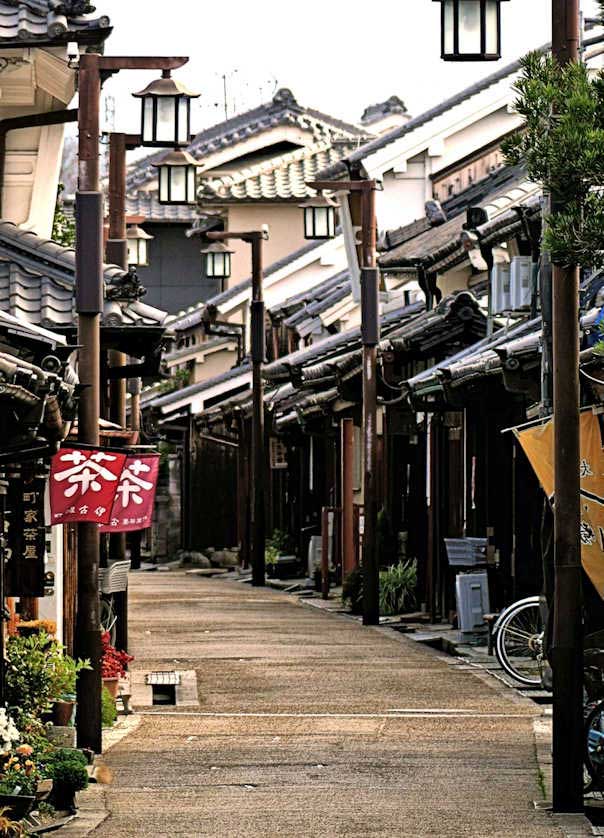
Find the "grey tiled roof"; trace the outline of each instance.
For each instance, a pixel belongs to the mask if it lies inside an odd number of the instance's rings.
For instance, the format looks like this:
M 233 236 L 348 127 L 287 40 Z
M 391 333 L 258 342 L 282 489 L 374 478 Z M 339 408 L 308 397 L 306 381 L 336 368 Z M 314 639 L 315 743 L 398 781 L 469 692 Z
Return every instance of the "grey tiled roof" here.
M 198 219 L 199 213 L 196 205 L 172 205 L 159 203 L 157 191 L 145 191 L 139 190 L 126 197 L 126 212 L 128 216 L 143 216 L 147 222 L 162 223 L 193 223 Z
M 307 148 L 302 148 L 262 163 L 243 169 L 235 174 L 202 180 L 198 192 L 200 203 L 205 204 L 209 202 L 221 203 L 225 202 L 250 201 L 300 200 L 315 195 L 315 191 L 307 186 L 306 182 L 315 178 L 318 171 L 343 157 L 355 147 L 352 143 L 335 143 L 323 142 Z
M 462 251 L 460 238 L 466 218 L 462 212 L 438 227 L 432 227 L 399 245 L 379 258 L 379 264 L 385 268 L 393 266 L 400 267 L 422 265 L 429 268 L 446 257 L 461 257 Z M 494 190 L 475 204 L 487 209 L 496 220 L 504 210 L 523 203 L 533 196 L 538 188 L 529 181 L 524 173 L 521 173 L 504 186 Z
M 73 39 L 89 44 L 101 44 L 110 33 L 110 19 L 106 16 L 96 16 L 81 13 L 87 4 L 78 0 L 0 0 L 0 43 L 14 42 L 21 45 L 33 42 L 52 42 L 63 43 Z
M 319 341 L 310 346 L 283 357 L 267 365 L 263 371 L 263 376 L 267 381 L 276 382 L 289 379 L 292 369 L 318 363 L 328 357 L 332 358 L 349 353 L 361 346 L 361 332 L 360 327 L 355 327 Z M 383 333 L 387 334 L 399 326 L 408 318 L 416 316 L 425 309 L 424 303 L 417 303 L 397 309 L 382 316 L 380 322 Z
M 290 320 L 305 310 L 310 305 L 320 300 L 324 299 L 334 291 L 341 287 L 348 275 L 347 269 L 338 273 L 319 283 L 311 288 L 280 302 L 269 309 L 270 316 L 275 322 L 283 320 L 288 326 Z
M 358 164 L 371 155 L 464 102 L 494 85 L 521 69 L 521 64 L 518 59 L 440 103 L 433 108 L 417 116 L 401 126 L 389 131 L 357 149 L 341 161 L 319 172 L 318 178 L 325 179 L 346 175 L 350 165 Z M 544 51 L 550 46 L 547 45 L 540 50 Z
M 279 89 L 271 101 L 204 130 L 197 134 L 188 149 L 196 159 L 201 160 L 206 156 L 246 140 L 253 136 L 280 126 L 292 126 L 311 132 L 317 142 L 336 139 L 358 139 L 363 142 L 367 137 L 367 130 L 342 121 L 313 109 L 303 107 L 298 103 L 289 89 Z M 162 151 L 138 161 L 128 175 L 128 191 L 132 191 L 140 184 L 156 179 L 156 170 L 153 166 L 166 152 Z
M 75 251 L 21 229 L 9 222 L 0 222 L 0 310 L 27 322 L 49 328 L 70 328 L 75 322 Z M 102 324 L 109 326 L 161 326 L 167 314 L 139 300 L 128 303 L 119 303 L 115 301 L 106 301 Z M 106 265 L 104 269 L 104 281 L 110 285 L 125 273 L 117 266 Z
M 252 366 L 248 363 L 244 363 L 210 379 L 205 380 L 157 397 L 150 400 L 146 403 L 146 407 L 162 407 L 199 394 L 217 385 L 238 377 L 250 371 Z

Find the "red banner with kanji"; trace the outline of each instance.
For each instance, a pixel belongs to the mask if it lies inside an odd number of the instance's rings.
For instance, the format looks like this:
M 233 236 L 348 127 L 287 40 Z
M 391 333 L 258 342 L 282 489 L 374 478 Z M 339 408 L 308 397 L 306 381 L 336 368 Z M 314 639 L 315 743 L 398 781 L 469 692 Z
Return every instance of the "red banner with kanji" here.
M 109 523 L 116 495 L 127 458 L 127 454 L 110 451 L 70 447 L 61 449 L 52 459 L 50 481 L 51 525 L 75 522 L 89 522 L 103 524 Z
M 128 455 L 119 483 L 108 523 L 100 527 L 101 532 L 123 532 L 141 530 L 151 527 L 157 481 L 159 470 L 159 455 L 155 454 L 148 455 Z

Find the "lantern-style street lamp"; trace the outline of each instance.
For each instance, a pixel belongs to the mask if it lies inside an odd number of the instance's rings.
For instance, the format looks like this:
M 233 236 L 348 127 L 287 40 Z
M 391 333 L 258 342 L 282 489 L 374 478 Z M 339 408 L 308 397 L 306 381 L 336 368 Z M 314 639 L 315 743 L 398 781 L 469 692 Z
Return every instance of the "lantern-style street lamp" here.
M 172 78 L 170 71 L 164 71 L 161 78 L 154 81 L 143 90 L 132 95 L 141 99 L 142 107 L 142 145 L 150 147 L 176 147 L 187 146 L 190 141 L 190 118 L 191 100 L 200 95 L 190 91 L 180 82 Z
M 231 255 L 235 252 L 226 245 L 220 241 L 216 241 L 203 248 L 201 252 L 205 260 L 205 273 L 208 278 L 227 279 L 231 276 Z
M 128 265 L 141 266 L 146 266 L 149 264 L 148 259 L 148 247 L 147 242 L 155 238 L 136 225 L 128 227 L 126 235 L 128 251 Z
M 508 0 L 432 0 L 441 3 L 441 58 L 447 61 L 493 61 L 501 58 L 501 3 Z
M 317 240 L 322 240 L 333 239 L 336 233 L 335 204 L 322 196 L 316 196 L 299 205 L 304 213 L 304 235 L 306 239 Z
M 153 165 L 158 169 L 159 179 L 159 203 L 173 205 L 196 204 L 196 170 L 199 164 L 189 153 L 181 150 L 175 149 L 164 156 L 160 162 Z

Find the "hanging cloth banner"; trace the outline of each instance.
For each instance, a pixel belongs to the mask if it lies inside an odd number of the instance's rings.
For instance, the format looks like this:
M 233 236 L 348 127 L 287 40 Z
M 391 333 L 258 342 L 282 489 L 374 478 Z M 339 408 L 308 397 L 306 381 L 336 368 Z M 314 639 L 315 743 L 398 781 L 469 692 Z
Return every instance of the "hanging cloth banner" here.
M 127 456 L 118 452 L 72 447 L 65 447 L 53 456 L 51 465 L 50 488 L 51 525 L 77 522 L 108 523 Z
M 108 524 L 101 526 L 101 532 L 123 532 L 147 529 L 151 526 L 159 467 L 159 454 L 150 455 L 129 455 L 127 459 L 120 479 Z
M 604 600 L 604 456 L 598 419 L 591 411 L 584 411 L 580 417 L 580 464 L 581 518 L 580 531 L 582 564 L 585 571 Z M 524 430 L 514 432 L 529 460 L 544 491 L 552 501 L 554 497 L 554 431 L 553 421 Z

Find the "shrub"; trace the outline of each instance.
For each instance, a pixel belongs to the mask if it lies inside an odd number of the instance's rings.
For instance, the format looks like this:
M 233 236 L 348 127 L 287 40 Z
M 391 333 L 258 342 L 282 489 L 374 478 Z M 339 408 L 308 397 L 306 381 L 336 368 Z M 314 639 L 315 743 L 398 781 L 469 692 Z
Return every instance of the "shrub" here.
M 88 780 L 87 763 L 86 758 L 82 752 L 76 750 L 60 748 L 56 750 L 49 765 L 49 776 L 57 783 L 68 787 L 74 791 L 79 791 L 85 789 L 88 785 Z
M 102 692 L 102 726 L 106 728 L 112 727 L 117 718 L 117 711 L 115 702 L 109 691 L 106 687 L 103 687 Z
M 68 655 L 63 654 L 60 658 L 55 661 L 50 690 L 52 699 L 59 700 L 75 696 L 77 679 L 80 672 L 84 670 L 92 670 L 89 660 L 76 660 Z
M 270 537 L 265 541 L 265 563 L 268 565 L 274 565 L 279 556 L 288 552 L 290 548 L 291 541 L 289 535 L 283 531 L 275 529 Z
M 417 584 L 417 563 L 413 561 L 401 562 L 385 570 L 380 572 L 380 590 L 379 595 L 380 615 L 389 616 L 400 613 L 406 609 L 412 607 L 415 602 L 415 592 Z M 363 610 L 363 580 L 361 568 L 356 568 L 343 579 L 342 598 L 343 604 L 349 607 L 353 614 L 361 614 Z
M 412 606 L 415 602 L 415 592 L 417 584 L 417 565 L 416 561 L 399 562 L 386 570 L 380 572 L 380 614 L 386 616 L 398 614 Z

